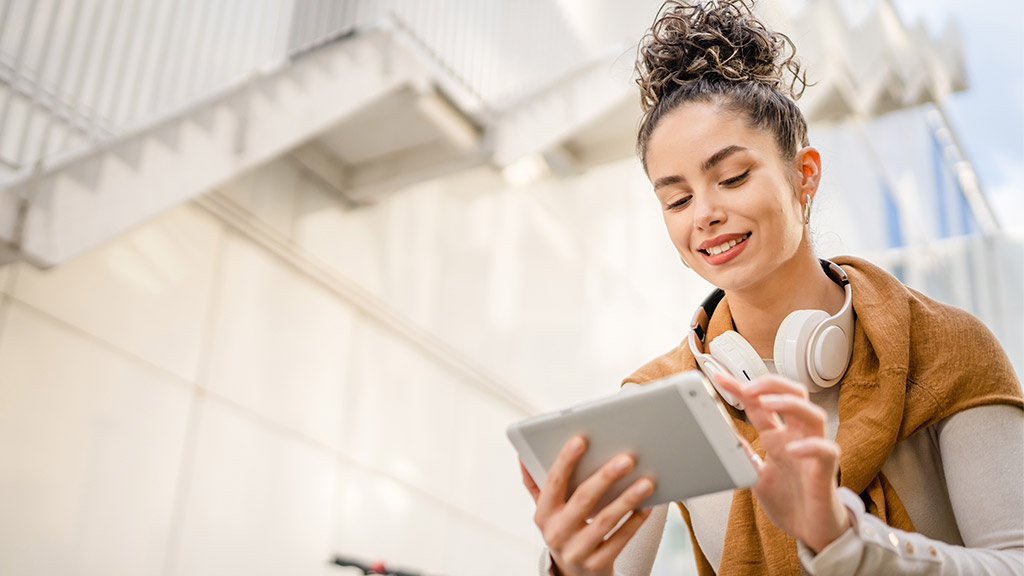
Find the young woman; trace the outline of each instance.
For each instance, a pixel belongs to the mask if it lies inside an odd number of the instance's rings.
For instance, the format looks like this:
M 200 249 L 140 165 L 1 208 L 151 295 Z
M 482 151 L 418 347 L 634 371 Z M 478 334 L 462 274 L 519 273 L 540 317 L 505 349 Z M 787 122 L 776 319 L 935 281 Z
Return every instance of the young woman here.
M 807 225 L 821 175 L 821 155 L 808 144 L 806 123 L 793 99 L 800 74 L 787 37 L 768 31 L 743 0 L 721 1 L 702 5 L 667 4 L 641 45 L 637 70 L 645 114 L 638 134 L 638 152 L 661 206 L 669 236 L 685 264 L 720 289 L 696 315 L 694 334 L 626 379 L 626 385 L 640 385 L 681 370 L 719 366 L 712 375 L 759 470 L 759 481 L 750 489 L 714 494 L 678 503 L 691 532 L 699 574 L 1023 574 L 1024 566 L 1024 399 L 1012 367 L 990 331 L 969 314 L 926 298 L 866 261 L 848 257 L 825 263 L 814 256 Z M 536 502 L 535 520 L 547 544 L 541 573 L 568 575 L 649 574 L 669 506 L 633 511 L 652 489 L 654 479 L 642 478 L 602 510 L 592 510 L 597 499 L 635 464 L 623 453 L 567 495 L 566 481 L 587 446 L 583 437 L 568 442 L 541 488 L 523 471 L 523 480 Z M 765 374 L 742 384 L 729 373 L 738 362 L 743 371 Z

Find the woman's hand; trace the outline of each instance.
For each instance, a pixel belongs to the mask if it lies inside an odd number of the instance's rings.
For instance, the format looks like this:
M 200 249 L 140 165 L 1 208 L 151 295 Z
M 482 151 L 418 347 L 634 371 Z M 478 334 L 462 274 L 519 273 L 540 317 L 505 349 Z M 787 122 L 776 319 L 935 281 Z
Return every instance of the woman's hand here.
M 594 514 L 594 506 L 614 482 L 631 472 L 635 464 L 633 458 L 627 454 L 620 454 L 580 484 L 568 498 L 566 493 L 569 480 L 576 465 L 586 450 L 586 441 L 581 437 L 575 436 L 566 443 L 549 472 L 543 487 L 538 487 L 520 461 L 523 481 L 537 505 L 534 519 L 549 549 L 558 574 L 565 576 L 604 576 L 612 574 L 615 559 L 651 512 L 650 508 L 640 511 L 634 509 L 654 491 L 654 484 L 650 478 L 640 478 L 609 504 Z M 615 528 L 628 513 L 630 518 Z
M 838 445 L 826 438 L 826 415 L 824 410 L 810 402 L 805 386 L 779 376 L 764 376 L 743 387 L 734 379 L 726 375 L 719 375 L 716 382 L 743 403 L 750 423 L 757 430 L 766 455 L 763 461 L 754 463 L 759 467 L 759 481 L 751 488 L 768 516 L 774 524 L 818 553 L 843 533 L 851 525 L 849 516 L 838 495 L 837 476 L 840 450 Z

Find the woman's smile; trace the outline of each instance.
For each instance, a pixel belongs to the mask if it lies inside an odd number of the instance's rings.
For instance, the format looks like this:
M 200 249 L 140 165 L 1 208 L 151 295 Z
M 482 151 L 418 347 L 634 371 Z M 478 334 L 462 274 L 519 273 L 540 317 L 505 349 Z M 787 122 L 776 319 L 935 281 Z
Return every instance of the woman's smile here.
M 698 250 L 709 264 L 715 265 L 724 263 L 734 258 L 740 254 L 746 246 L 745 242 L 751 236 L 750 232 L 742 234 L 721 235 L 704 242 L 699 246 Z

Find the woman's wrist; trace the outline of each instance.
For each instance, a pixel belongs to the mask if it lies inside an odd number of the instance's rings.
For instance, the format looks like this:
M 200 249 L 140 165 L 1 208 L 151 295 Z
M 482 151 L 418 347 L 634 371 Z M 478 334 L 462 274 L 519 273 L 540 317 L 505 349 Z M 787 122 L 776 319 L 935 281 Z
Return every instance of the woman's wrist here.
M 802 538 L 803 543 L 816 554 L 820 553 L 825 548 L 841 536 L 854 525 L 852 513 L 842 502 L 836 493 L 833 499 L 833 514 L 830 515 L 834 521 L 820 527 L 820 530 L 816 530 L 806 538 Z

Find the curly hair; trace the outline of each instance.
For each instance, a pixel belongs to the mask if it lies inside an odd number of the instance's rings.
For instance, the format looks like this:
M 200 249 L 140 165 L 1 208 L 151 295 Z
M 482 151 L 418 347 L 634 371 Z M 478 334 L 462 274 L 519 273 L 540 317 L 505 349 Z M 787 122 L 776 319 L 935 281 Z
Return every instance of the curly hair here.
M 808 146 L 806 121 L 795 102 L 808 84 L 795 54 L 795 46 L 786 35 L 769 30 L 754 14 L 747 0 L 715 0 L 690 4 L 669 0 L 662 6 L 654 23 L 639 44 L 636 70 L 643 114 L 637 138 L 637 152 L 646 170 L 646 151 L 651 134 L 662 117 L 685 102 L 714 102 L 731 111 L 745 113 L 753 126 L 773 132 L 783 158 L 793 158 L 799 146 Z

